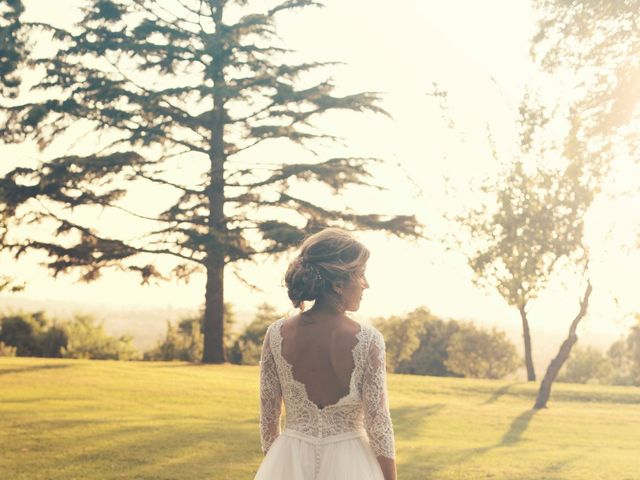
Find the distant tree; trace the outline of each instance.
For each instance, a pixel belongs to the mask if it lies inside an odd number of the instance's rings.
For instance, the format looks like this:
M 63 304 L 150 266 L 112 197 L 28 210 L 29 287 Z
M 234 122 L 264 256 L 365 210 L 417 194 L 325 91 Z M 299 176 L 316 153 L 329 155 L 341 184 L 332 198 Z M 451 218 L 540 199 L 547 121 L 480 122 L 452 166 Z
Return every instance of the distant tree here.
M 65 329 L 58 325 L 56 320 L 49 319 L 42 310 L 34 313 L 20 312 L 0 316 L 0 340 L 8 348 L 14 348 L 16 356 L 53 357 L 60 357 L 63 348 L 67 346 L 67 337 Z
M 68 347 L 68 335 L 63 323 L 60 325 L 51 325 L 46 330 L 42 331 L 38 337 L 39 352 L 40 356 L 52 358 L 58 358 L 62 357 L 63 350 Z
M 143 359 L 153 361 L 171 361 L 176 360 L 197 363 L 201 361 L 204 344 L 203 328 L 204 322 L 203 309 L 199 314 L 181 319 L 176 325 L 167 321 L 167 330 L 164 339 L 160 340 L 157 345 L 143 354 Z M 225 344 L 228 349 L 233 338 L 233 326 L 235 322 L 232 305 L 226 302 L 224 308 L 225 330 Z
M 234 363 L 249 365 L 257 365 L 260 360 L 261 349 L 268 326 L 281 316 L 277 311 L 275 307 L 267 303 L 260 304 L 254 318 L 247 326 L 242 334 L 235 341 L 230 351 L 230 359 Z
M 106 360 L 134 360 L 140 357 L 139 353 L 132 343 L 132 338 L 128 336 L 112 337 L 105 333 L 103 324 L 98 322 L 90 315 L 77 314 L 72 320 L 64 325 L 68 340 L 67 346 L 62 349 L 62 356 L 66 358 Z
M 607 353 L 607 356 L 613 367 L 612 383 L 619 385 L 631 385 L 640 386 L 640 314 L 636 314 L 636 324 L 632 326 L 627 336 L 611 345 Z
M 633 361 L 628 353 L 626 338 L 624 338 L 613 343 L 609 348 L 607 352 L 607 357 L 611 364 L 613 369 L 613 372 L 611 378 L 611 383 L 615 385 L 622 385 L 629 386 L 633 385 L 633 381 L 631 373 Z
M 569 358 L 557 378 L 559 382 L 574 383 L 592 383 L 609 384 L 613 373 L 613 367 L 611 362 L 601 351 L 596 348 L 591 346 L 583 347 L 579 346 L 573 349 Z
M 460 374 L 465 377 L 495 379 L 499 379 L 515 371 L 519 365 L 516 349 L 505 333 L 494 328 L 490 330 L 480 329 L 469 323 L 465 323 L 451 336 L 447 349 L 448 356 L 445 364 L 449 370 Z
M 379 318 L 373 322 L 375 326 L 383 335 L 385 339 L 386 353 L 386 363 L 387 369 L 391 372 L 396 372 L 401 362 L 409 360 L 420 345 L 420 336 L 423 334 L 425 326 L 424 321 L 429 317 L 429 313 L 426 309 L 420 308 L 415 310 L 404 316 L 394 316 L 387 318 Z
M 451 376 L 456 377 L 461 375 L 451 371 L 447 368 L 446 363 L 448 356 L 447 350 L 451 337 L 458 331 L 460 324 L 454 320 L 445 321 L 435 316 L 425 308 L 421 308 L 416 310 L 422 317 L 422 331 L 418 338 L 419 342 L 418 346 L 409 359 L 402 360 L 395 370 L 396 373 L 401 373 L 421 375 L 444 376 Z
M 0 320 L 0 340 L 7 345 L 16 348 L 16 354 L 19 356 L 36 356 L 38 352 L 37 341 L 37 337 L 40 328 L 38 324 L 26 314 L 17 314 L 5 316 Z
M 368 92 L 336 96 L 333 82 L 318 72 L 327 62 L 287 63 L 288 50 L 281 46 L 276 31 L 276 18 L 285 13 L 321 4 L 313 0 L 283 0 L 270 3 L 241 0 L 97 0 L 84 2 L 83 18 L 71 28 L 25 20 L 21 0 L 10 0 L 0 32 L 0 53 L 3 57 L 3 94 L 15 99 L 0 106 L 3 123 L 0 140 L 6 143 L 35 142 L 43 151 L 55 141 L 66 140 L 71 126 L 84 125 L 91 129 L 96 146 L 89 151 L 76 151 L 46 160 L 36 168 L 19 166 L 0 179 L 0 210 L 4 211 L 3 226 L 17 236 L 23 222 L 57 226 L 48 231 L 56 238 L 5 238 L 0 246 L 18 258 L 27 251 L 43 251 L 50 259 L 47 265 L 53 275 L 79 271 L 81 281 L 94 282 L 105 268 L 140 273 L 143 285 L 151 280 L 186 279 L 198 271 L 206 274 L 203 362 L 224 363 L 224 279 L 227 266 L 285 251 L 309 234 L 329 225 L 362 230 L 383 230 L 398 236 L 417 236 L 419 232 L 415 216 L 381 216 L 372 212 L 357 213 L 345 205 L 330 206 L 322 201 L 331 194 L 335 200 L 346 187 L 369 187 L 373 159 L 344 156 L 326 159 L 289 158 L 258 151 L 255 147 L 274 142 L 311 149 L 337 139 L 314 128 L 317 117 L 333 111 L 385 113 L 379 105 L 379 94 Z M 152 222 L 148 236 L 129 239 L 118 238 L 102 224 L 82 222 L 74 213 L 78 210 L 92 211 L 97 207 Z M 163 212 L 133 211 L 119 201 L 140 182 L 151 182 L 178 194 Z M 43 75 L 32 89 L 34 96 L 16 98 L 20 77 L 27 67 Z M 202 179 L 181 183 L 170 176 L 176 160 Z M 27 46 L 39 38 L 49 46 L 52 56 L 40 57 Z M 178 262 L 169 275 L 160 271 L 154 261 L 161 256 Z M 311 198 L 310 189 L 299 189 L 308 182 L 320 185 L 326 194 Z

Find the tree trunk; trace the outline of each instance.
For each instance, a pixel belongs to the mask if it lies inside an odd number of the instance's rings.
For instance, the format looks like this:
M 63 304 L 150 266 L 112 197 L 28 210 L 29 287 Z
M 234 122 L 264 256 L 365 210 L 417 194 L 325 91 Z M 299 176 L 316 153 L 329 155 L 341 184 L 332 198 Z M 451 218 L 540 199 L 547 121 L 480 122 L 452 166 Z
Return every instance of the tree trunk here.
M 210 66 L 210 77 L 213 81 L 214 87 L 209 158 L 211 167 L 210 172 L 210 184 L 208 190 L 209 213 L 208 224 L 207 260 L 206 264 L 207 276 L 205 295 L 204 338 L 203 363 L 224 363 L 226 359 L 224 340 L 224 269 L 226 260 L 227 226 L 224 212 L 225 196 L 225 183 L 224 172 L 226 156 L 224 146 L 225 112 L 224 101 L 224 92 L 226 84 L 224 70 L 227 59 L 221 54 L 215 56 Z M 217 30 L 222 23 L 223 2 L 219 2 L 213 12 L 213 17 Z M 218 44 L 213 51 L 221 52 L 222 34 L 215 33 L 213 42 Z
M 518 306 L 518 307 L 522 322 L 524 345 L 525 361 L 527 372 L 527 381 L 536 381 L 536 376 L 532 357 L 531 340 L 529 326 L 525 308 L 527 304 L 522 304 Z
M 204 334 L 204 345 L 202 363 L 224 363 L 226 360 L 226 354 L 224 346 L 224 263 L 214 258 L 214 262 L 207 266 L 207 277 L 205 293 Z
M 576 330 L 579 323 L 586 314 L 590 295 L 592 291 L 592 287 L 589 280 L 583 298 L 580 303 L 580 310 L 570 326 L 568 337 L 563 342 L 556 357 L 550 363 L 539 389 L 534 407 L 534 409 L 546 408 L 548 400 L 550 396 L 552 385 L 556 378 L 560 370 L 569 356 L 572 348 L 577 340 Z

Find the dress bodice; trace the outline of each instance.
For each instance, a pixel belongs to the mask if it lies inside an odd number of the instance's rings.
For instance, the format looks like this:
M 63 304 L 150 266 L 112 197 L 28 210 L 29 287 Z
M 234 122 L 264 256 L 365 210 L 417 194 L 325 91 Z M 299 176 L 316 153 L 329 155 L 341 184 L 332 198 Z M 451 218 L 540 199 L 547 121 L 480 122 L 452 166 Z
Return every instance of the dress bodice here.
M 280 433 L 280 418 L 282 402 L 285 406 L 285 427 L 318 438 L 322 438 L 365 429 L 374 453 L 391 459 L 395 457 L 393 433 L 387 398 L 384 340 L 378 329 L 364 324 L 356 335 L 357 341 L 352 350 L 354 368 L 351 374 L 348 393 L 334 403 L 321 408 L 309 399 L 305 385 L 294 378 L 292 365 L 282 356 L 282 318 L 270 325 L 265 336 L 260 365 L 260 385 L 261 407 L 260 421 L 263 452 L 267 451 Z

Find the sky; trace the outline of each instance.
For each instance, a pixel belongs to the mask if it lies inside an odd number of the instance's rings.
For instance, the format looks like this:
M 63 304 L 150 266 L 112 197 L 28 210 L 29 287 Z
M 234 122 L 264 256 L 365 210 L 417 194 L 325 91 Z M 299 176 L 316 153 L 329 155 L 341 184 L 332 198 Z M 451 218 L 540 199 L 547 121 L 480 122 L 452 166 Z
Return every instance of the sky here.
M 466 190 L 472 180 L 496 174 L 500 164 L 491 156 L 486 131 L 491 130 L 500 158 L 507 160 L 514 151 L 514 113 L 527 82 L 538 73 L 529 55 L 530 39 L 536 29 L 534 13 L 528 1 L 448 1 L 402 0 L 391 4 L 380 0 L 328 0 L 325 8 L 284 16 L 277 25 L 284 44 L 307 60 L 337 60 L 345 63 L 330 72 L 341 92 L 372 91 L 383 92 L 383 105 L 392 117 L 368 115 L 334 115 L 318 124 L 343 138 L 344 146 L 328 147 L 326 153 L 381 157 L 389 162 L 376 177 L 389 191 L 352 192 L 348 202 L 362 211 L 382 211 L 417 215 L 429 239 L 416 241 L 363 232 L 356 235 L 372 250 L 367 272 L 370 287 L 356 316 L 364 318 L 402 314 L 424 305 L 440 316 L 471 320 L 481 325 L 519 325 L 519 315 L 493 291 L 480 289 L 472 282 L 472 274 L 462 255 L 446 251 L 436 239 L 448 235 L 444 213 L 475 200 Z M 628 212 L 640 212 L 640 199 L 634 198 L 598 200 L 587 221 L 587 237 L 592 247 L 594 292 L 589 317 L 583 322 L 582 331 L 611 337 L 622 334 L 628 323 L 627 313 L 640 310 L 640 302 L 632 281 L 640 262 L 638 253 L 623 251 L 619 246 L 629 242 L 636 230 Z M 108 273 L 99 281 L 88 285 L 75 283 L 76 274 L 52 279 L 38 263 L 45 259 L 36 253 L 17 262 L 2 256 L 3 270 L 28 282 L 28 288 L 15 297 L 81 301 L 86 303 L 143 307 L 198 307 L 204 299 L 204 276 L 194 276 L 190 283 L 140 286 L 136 274 Z M 286 264 L 296 255 L 295 251 L 278 259 L 240 267 L 240 274 L 261 290 L 248 289 L 228 270 L 225 287 L 227 300 L 242 310 L 251 310 L 264 301 L 276 305 L 280 310 L 292 312 L 282 283 Z M 578 309 L 578 298 L 584 285 L 575 276 L 568 274 L 554 279 L 547 292 L 530 306 L 531 327 L 555 331 L 561 339 Z M 34 162 L 43 157 L 30 145 L 0 146 L 0 172 L 23 162 Z M 106 230 L 124 235 L 143 235 L 147 225 L 104 211 L 96 219 Z M 73 0 L 67 0 L 68 10 L 45 0 L 32 0 L 26 4 L 36 15 L 61 24 L 73 17 Z M 126 200 L 137 207 L 161 200 L 161 192 L 131 191 Z M 618 178 L 617 190 L 628 188 L 636 166 L 630 164 Z M 435 86 L 447 92 L 446 110 L 431 94 Z M 456 197 L 446 192 L 447 181 L 458 189 Z M 176 178 L 188 178 L 190 171 L 176 170 Z M 84 220 L 96 223 L 95 212 Z

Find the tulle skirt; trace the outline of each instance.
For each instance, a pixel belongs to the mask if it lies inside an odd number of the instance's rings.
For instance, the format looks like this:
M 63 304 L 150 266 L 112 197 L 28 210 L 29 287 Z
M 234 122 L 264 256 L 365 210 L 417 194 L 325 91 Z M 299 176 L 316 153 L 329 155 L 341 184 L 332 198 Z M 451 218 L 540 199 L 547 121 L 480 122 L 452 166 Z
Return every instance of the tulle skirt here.
M 355 431 L 323 438 L 317 438 L 289 429 L 285 429 L 274 442 L 264 458 L 259 468 L 254 480 L 384 480 L 382 471 L 364 431 Z

